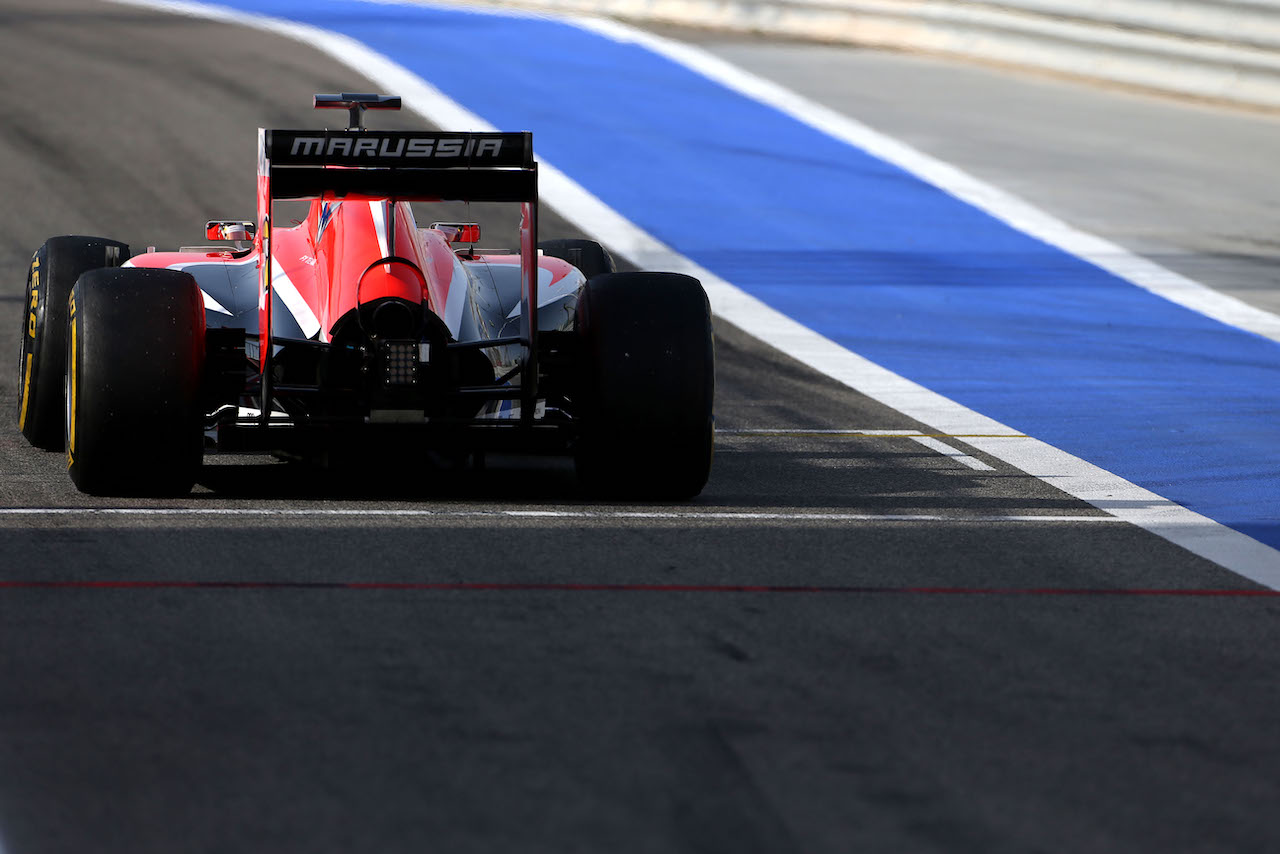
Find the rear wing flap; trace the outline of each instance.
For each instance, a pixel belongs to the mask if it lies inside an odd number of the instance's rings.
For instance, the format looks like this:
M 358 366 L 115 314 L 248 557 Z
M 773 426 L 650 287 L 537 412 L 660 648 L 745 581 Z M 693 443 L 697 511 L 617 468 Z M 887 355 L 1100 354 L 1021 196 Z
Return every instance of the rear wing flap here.
M 273 200 L 351 196 L 393 197 L 405 201 L 446 199 L 464 201 L 528 202 L 536 198 L 536 170 L 530 133 L 337 130 L 262 130 L 260 137 L 260 176 L 270 179 L 270 195 Z

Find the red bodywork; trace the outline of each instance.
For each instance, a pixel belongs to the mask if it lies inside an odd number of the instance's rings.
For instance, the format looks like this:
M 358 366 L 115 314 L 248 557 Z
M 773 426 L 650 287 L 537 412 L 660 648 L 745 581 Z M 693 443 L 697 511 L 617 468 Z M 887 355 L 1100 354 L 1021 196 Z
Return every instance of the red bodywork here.
M 316 200 L 312 201 L 306 220 L 286 228 L 273 227 L 267 239 L 272 240 L 273 289 L 307 334 L 327 342 L 337 321 L 361 304 L 385 297 L 397 297 L 413 302 L 425 301 L 429 309 L 448 322 L 447 311 L 452 287 L 466 288 L 466 278 L 460 278 L 455 249 L 440 230 L 418 227 L 409 203 L 383 200 Z M 227 250 L 144 253 L 128 261 L 131 266 L 184 269 L 204 264 L 253 265 L 261 278 L 262 236 L 258 237 L 250 254 Z M 575 272 L 572 265 L 555 257 L 537 256 L 537 266 L 551 275 L 542 288 L 558 283 Z M 487 254 L 473 259 L 496 265 L 520 265 L 521 257 L 513 254 Z M 390 256 L 394 245 L 394 255 L 410 263 L 376 263 Z M 394 243 L 389 240 L 389 221 L 395 220 Z M 261 317 L 258 330 L 266 328 Z

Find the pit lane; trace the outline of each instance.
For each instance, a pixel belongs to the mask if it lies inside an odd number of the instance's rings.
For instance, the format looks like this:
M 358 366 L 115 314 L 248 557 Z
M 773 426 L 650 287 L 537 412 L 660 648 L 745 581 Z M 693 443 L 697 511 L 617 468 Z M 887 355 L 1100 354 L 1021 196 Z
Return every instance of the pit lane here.
M 436 482 L 336 483 L 278 463 L 214 458 L 192 496 L 175 502 L 94 500 L 73 491 L 60 456 L 32 451 L 14 429 L 0 434 L 0 508 L 57 508 L 59 513 L 0 515 L 3 580 L 234 582 L 225 588 L 12 588 L 0 590 L 0 838 L 8 851 L 338 850 L 976 850 L 1177 848 L 1191 837 L 1225 849 L 1263 849 L 1276 842 L 1268 811 L 1277 793 L 1275 602 L 1202 597 L 934 596 L 922 588 L 1253 590 L 1250 584 L 1126 524 L 1024 519 L 1101 514 L 951 438 L 944 440 L 993 467 L 981 473 L 903 436 L 819 436 L 811 430 L 920 431 L 925 428 L 718 324 L 718 427 L 803 435 L 722 435 L 709 489 L 677 519 L 646 517 L 669 507 L 594 504 L 579 494 L 565 465 L 531 460 Z M 9 121 L 0 132 L 0 176 L 10 193 L 0 244 L 8 285 L 0 304 L 0 351 L 16 352 L 22 274 L 32 249 L 53 233 L 111 233 L 138 247 L 191 243 L 205 219 L 251 210 L 254 128 L 312 124 L 311 92 L 360 88 L 350 73 L 302 47 L 255 32 L 77 0 L 18 2 L 0 12 Z M 680 586 L 920 588 L 900 596 L 682 591 Z M 14 376 L 2 375 L 0 406 L 15 407 Z M 405 591 L 395 583 L 503 586 Z M 335 587 L 253 589 L 266 582 L 335 583 Z M 75 511 L 192 509 L 192 516 Z M 573 235 L 547 211 L 544 237 Z M 668 590 L 567 589 L 610 584 Z M 254 515 L 311 508 L 331 515 Z M 15 102 L 17 92 L 41 92 L 38 104 Z M 385 516 L 420 508 L 436 516 Z M 537 581 L 566 589 L 519 589 Z

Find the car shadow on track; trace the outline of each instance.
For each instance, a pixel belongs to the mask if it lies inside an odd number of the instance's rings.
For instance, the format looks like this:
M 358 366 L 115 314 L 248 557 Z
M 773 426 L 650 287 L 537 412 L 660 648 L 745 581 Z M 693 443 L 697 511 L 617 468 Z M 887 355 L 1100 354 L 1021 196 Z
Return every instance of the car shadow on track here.
M 579 487 L 570 458 L 492 454 L 481 468 L 467 462 L 407 465 L 403 462 L 328 469 L 309 464 L 276 462 L 252 457 L 209 457 L 193 498 L 310 501 L 450 502 L 469 501 L 513 503 L 536 506 L 565 505 L 694 506 L 709 509 L 812 509 L 873 513 L 929 512 L 951 510 L 992 513 L 1080 511 L 1088 506 L 1034 478 L 1006 467 L 977 473 L 904 439 L 834 440 L 807 442 L 721 440 L 709 482 L 699 497 L 682 502 L 602 500 Z
M 553 457 L 494 457 L 477 466 L 471 459 L 454 463 L 428 462 L 329 467 L 303 462 L 287 462 L 248 457 L 206 458 L 194 496 L 290 500 L 370 500 L 400 502 L 459 500 L 490 500 L 562 503 L 585 498 L 577 483 L 571 459 Z
M 846 512 L 891 513 L 944 511 L 949 509 L 992 513 L 1053 512 L 1087 509 L 1088 505 L 1035 478 L 992 460 L 994 471 L 975 471 L 904 438 L 855 440 L 844 438 L 811 442 L 766 441 L 724 442 L 718 447 L 711 482 L 701 498 L 711 503 L 729 506 L 803 508 L 827 508 Z

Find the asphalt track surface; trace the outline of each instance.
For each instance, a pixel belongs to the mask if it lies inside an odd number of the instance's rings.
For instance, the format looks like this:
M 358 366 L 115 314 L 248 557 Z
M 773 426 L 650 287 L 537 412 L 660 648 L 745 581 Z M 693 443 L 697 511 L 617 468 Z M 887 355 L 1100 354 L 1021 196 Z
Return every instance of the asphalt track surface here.
M 982 472 L 901 436 L 822 437 L 806 430 L 919 430 L 919 426 L 718 324 L 718 449 L 713 479 L 699 500 L 676 507 L 591 504 L 562 465 L 525 461 L 431 482 L 334 483 L 284 465 L 237 458 L 212 460 L 196 493 L 179 502 L 89 500 L 71 488 L 60 456 L 31 450 L 14 429 L 0 434 L 0 835 L 6 853 L 101 851 L 1268 851 L 1280 840 L 1272 810 L 1280 793 L 1277 601 L 1241 579 L 990 459 Z M 0 349 L 16 353 L 24 272 L 31 251 L 53 233 L 98 233 L 161 248 L 199 241 L 204 219 L 251 212 L 254 128 L 311 125 L 310 92 L 363 88 L 350 73 L 307 49 L 265 34 L 80 0 L 7 0 L 1 9 L 0 184 L 7 190 L 0 233 Z M 930 62 L 849 51 L 893 79 L 961 80 L 961 72 Z M 1210 138 L 1218 127 L 1269 120 L 1159 102 Z M 1044 82 L 1038 98 L 1068 97 L 1104 112 L 1120 95 Z M 1182 245 L 1188 264 L 1223 266 L 1217 248 Z M 15 408 L 15 375 L 0 375 L 0 406 Z M 1200 174 L 1207 183 L 1233 160 L 1226 151 Z M 544 237 L 570 233 L 550 211 Z M 743 61 L 778 48 L 742 44 Z M 407 114 L 383 126 L 415 126 Z

